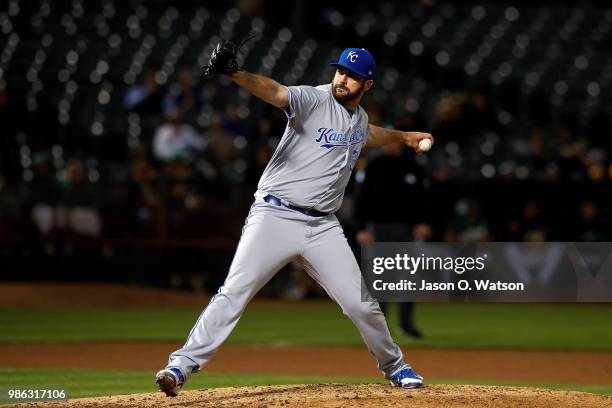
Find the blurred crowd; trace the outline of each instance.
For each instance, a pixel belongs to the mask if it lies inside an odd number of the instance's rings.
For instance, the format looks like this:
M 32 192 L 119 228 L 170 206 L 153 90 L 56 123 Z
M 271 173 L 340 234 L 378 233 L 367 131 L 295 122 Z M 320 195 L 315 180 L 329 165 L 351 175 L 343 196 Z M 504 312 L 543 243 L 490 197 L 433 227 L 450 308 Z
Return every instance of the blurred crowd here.
M 235 237 L 258 180 L 282 134 L 286 121 L 283 111 L 252 100 L 241 105 L 223 96 L 233 88 L 225 79 L 203 82 L 194 77 L 194 71 L 184 67 L 177 73 L 175 82 L 163 88 L 156 83 L 154 70 L 144 71 L 141 81 L 125 90 L 123 101 L 127 130 L 124 141 L 127 147 L 124 161 L 102 163 L 91 157 L 65 156 L 62 147 L 56 144 L 49 150 L 31 151 L 26 135 L 16 132 L 16 144 L 5 143 L 22 161 L 32 162 L 21 174 L 5 166 L 0 177 L 2 215 L 0 229 L 2 237 L 48 237 L 58 231 L 69 230 L 77 236 L 117 238 L 136 237 L 157 239 Z M 398 146 L 369 151 L 361 158 L 347 192 L 347 201 L 339 217 L 356 231 L 357 242 L 363 242 L 367 225 L 378 222 L 407 224 L 405 239 L 460 241 L 527 241 L 566 240 L 595 241 L 609 239 L 607 201 L 597 192 L 578 200 L 567 187 L 570 183 L 595 186 L 610 184 L 609 145 L 609 122 L 602 118 L 579 137 L 572 121 L 547 124 L 535 118 L 528 127 L 505 117 L 498 103 L 482 92 L 451 93 L 437 100 L 431 118 L 413 106 L 419 102 L 407 97 L 400 107 L 392 110 L 374 95 L 365 102 L 372 122 L 407 130 L 431 130 L 437 141 L 431 153 L 418 156 Z M 525 189 L 513 188 L 511 200 L 502 191 L 494 198 L 486 191 L 461 191 L 461 184 L 484 182 L 495 185 L 533 183 L 557 186 L 552 194 L 559 194 L 556 211 Z M 6 91 L 0 99 L 0 113 L 10 122 Z M 441 213 L 431 201 L 444 200 L 445 210 Z M 505 207 L 510 200 L 514 203 L 510 210 Z M 379 197 L 394 197 L 390 202 Z M 445 191 L 447 184 L 456 186 Z
M 285 129 L 285 113 L 254 99 L 224 78 L 202 81 L 198 65 L 175 63 L 187 46 L 201 51 L 200 29 L 216 30 L 216 26 L 197 25 L 221 15 L 220 35 L 231 36 L 235 25 L 258 29 L 262 41 L 255 39 L 248 62 L 281 82 L 295 82 L 299 76 L 293 61 L 305 64 L 300 73 L 310 81 L 321 68 L 320 83 L 333 75 L 325 60 L 347 41 L 362 41 L 380 60 L 376 85 L 364 101 L 372 123 L 401 129 L 430 131 L 437 140 L 431 152 L 419 156 L 398 147 L 365 151 L 357 165 L 339 215 L 353 243 L 366 242 L 382 231 L 407 240 L 457 241 L 609 241 L 612 174 L 612 131 L 605 87 L 588 81 L 588 110 L 576 109 L 584 95 L 572 99 L 572 89 L 561 79 L 550 88 L 539 87 L 531 73 L 520 79 L 497 71 L 473 74 L 471 60 L 500 38 L 516 34 L 517 66 L 522 52 L 535 42 L 520 30 L 540 29 L 544 8 L 532 16 L 513 7 L 457 7 L 428 0 L 395 10 L 393 4 L 360 5 L 353 16 L 330 7 L 315 10 L 277 2 L 243 1 L 227 11 L 219 5 L 207 10 L 192 2 L 184 7 L 195 12 L 194 18 L 161 1 L 158 9 L 137 5 L 126 11 L 126 21 L 150 21 L 159 11 L 158 38 L 175 40 L 162 67 L 140 63 L 137 75 L 130 65 L 122 83 L 98 79 L 115 66 L 101 59 L 82 83 L 70 76 L 80 58 L 87 59 L 87 45 L 79 40 L 66 56 L 66 68 L 57 73 L 63 90 L 54 95 L 54 80 L 38 79 L 52 40 L 37 25 L 41 44 L 27 78 L 33 90 L 27 92 L 2 78 L 13 71 L 0 71 L 0 122 L 4 126 L 0 140 L 0 242 L 29 242 L 51 251 L 59 241 L 96 246 L 96 240 L 137 239 L 165 243 L 178 240 L 214 241 L 220 238 L 237 239 L 258 180 Z M 563 8 L 570 35 L 576 35 L 572 27 L 602 15 L 592 35 L 605 34 L 612 23 L 612 13 Z M 6 62 L 28 33 L 19 31 L 17 20 L 25 13 L 0 13 L 0 24 L 6 32 L 16 31 L 0 42 Z M 481 25 L 491 34 L 463 36 L 467 60 L 449 60 L 450 49 L 436 40 Z M 118 40 L 103 28 L 124 5 L 107 0 L 96 17 L 98 33 L 112 50 Z M 81 102 L 118 107 L 97 111 L 90 117 L 65 118 Z M 129 24 L 123 41 L 147 45 L 151 39 Z M 331 28 L 328 35 L 293 18 L 302 12 Z M 169 28 L 177 18 L 191 23 L 184 35 L 173 35 Z M 55 12 L 43 6 L 23 22 L 35 25 L 37 16 Z M 570 63 L 586 76 L 583 59 Z M 376 15 L 398 20 L 386 27 Z M 402 43 L 399 39 L 413 35 L 406 30 L 416 30 L 415 39 Z M 134 60 L 150 52 L 135 47 Z M 608 58 L 597 49 L 590 61 Z M 73 25 L 61 23 L 68 36 Z M 78 15 L 79 6 L 75 1 L 71 14 Z M 279 15 L 292 15 L 290 25 Z M 75 91 L 81 98 L 69 105 Z M 605 65 L 600 78 L 608 78 Z M 403 24 L 404 18 L 420 24 Z

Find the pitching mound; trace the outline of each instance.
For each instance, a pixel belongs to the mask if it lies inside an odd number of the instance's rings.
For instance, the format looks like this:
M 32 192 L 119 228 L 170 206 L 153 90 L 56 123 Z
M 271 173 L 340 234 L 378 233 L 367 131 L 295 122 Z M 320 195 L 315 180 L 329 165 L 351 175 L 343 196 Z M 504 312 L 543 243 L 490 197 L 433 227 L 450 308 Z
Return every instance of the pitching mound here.
M 151 394 L 137 394 L 108 397 L 75 399 L 65 403 L 45 403 L 45 407 L 67 406 L 72 407 L 195 407 L 310 407 L 442 407 L 552 407 L 612 407 L 612 397 L 578 392 L 556 391 L 534 388 L 464 385 L 431 385 L 415 390 L 404 390 L 381 384 L 360 384 L 356 385 L 336 384 L 325 384 L 321 385 L 291 385 L 223 388 L 189 391 L 185 391 L 175 398 L 168 398 L 159 393 Z M 28 404 L 27 406 L 44 406 L 41 404 Z

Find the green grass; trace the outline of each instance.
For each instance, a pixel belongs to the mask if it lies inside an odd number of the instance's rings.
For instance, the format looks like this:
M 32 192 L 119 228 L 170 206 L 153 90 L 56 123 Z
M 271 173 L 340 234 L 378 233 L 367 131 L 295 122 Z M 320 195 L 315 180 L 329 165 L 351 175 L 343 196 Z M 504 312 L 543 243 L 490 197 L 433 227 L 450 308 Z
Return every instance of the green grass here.
M 54 388 L 67 390 L 69 398 L 123 394 L 142 393 L 157 391 L 152 378 L 152 372 L 144 371 L 112 371 L 69 369 L 31 368 L 18 369 L 6 368 L 0 368 L 0 389 L 15 388 L 29 389 Z M 192 376 L 184 389 L 195 389 L 223 387 L 265 385 L 272 384 L 365 383 L 387 383 L 380 377 L 341 377 L 319 376 L 270 376 L 255 374 L 227 374 L 202 372 Z M 612 395 L 612 386 L 598 386 L 567 384 L 557 384 L 510 382 L 469 382 L 436 380 L 432 381 L 427 381 L 431 384 L 441 383 L 454 384 L 471 384 L 526 386 L 564 390 L 582 391 L 608 395 Z
M 67 390 L 70 398 L 121 394 L 156 392 L 157 388 L 154 383 L 153 372 L 145 371 L 83 370 L 79 369 L 23 368 L 18 369 L 8 368 L 0 368 L 0 390 L 10 388 L 55 388 Z M 342 377 L 320 376 L 273 376 L 257 374 L 245 374 L 211 373 L 202 372 L 192 376 L 189 380 L 184 389 L 196 389 L 207 388 L 280 384 L 354 383 L 368 383 L 385 382 L 381 377 Z
M 415 306 L 415 315 L 417 324 L 428 335 L 424 341 L 416 343 L 428 347 L 491 348 L 579 349 L 586 350 L 612 350 L 612 304 L 427 304 Z M 388 320 L 397 321 L 392 314 Z M 416 342 L 402 342 L 407 345 Z
M 426 335 L 424 340 L 416 341 L 401 335 L 398 328 L 395 309 L 391 308 L 389 320 L 394 337 L 402 345 L 425 347 L 564 349 L 587 350 L 612 350 L 612 304 L 417 304 L 415 314 L 417 323 Z M 183 341 L 200 314 L 200 310 L 168 309 L 149 310 L 133 309 L 101 309 L 33 310 L 2 308 L 0 312 L 0 341 L 22 342 L 27 341 L 100 341 L 106 340 Z M 235 343 L 287 343 L 311 345 L 362 345 L 362 340 L 352 324 L 333 303 L 325 301 L 312 301 L 253 307 L 248 309 L 228 341 Z

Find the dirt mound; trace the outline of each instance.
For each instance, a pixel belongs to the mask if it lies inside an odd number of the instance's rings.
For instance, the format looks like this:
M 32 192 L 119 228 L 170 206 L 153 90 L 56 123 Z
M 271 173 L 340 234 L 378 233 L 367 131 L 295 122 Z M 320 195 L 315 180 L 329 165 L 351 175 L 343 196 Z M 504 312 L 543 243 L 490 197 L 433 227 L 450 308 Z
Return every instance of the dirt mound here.
M 321 385 L 291 385 L 223 388 L 189 391 L 185 391 L 175 398 L 167 398 L 160 393 L 152 394 L 139 394 L 94 398 L 73 399 L 66 403 L 28 404 L 29 407 L 41 406 L 48 407 L 66 406 L 73 407 L 174 407 L 178 406 L 219 407 L 316 407 L 441 407 L 543 407 L 612 407 L 612 397 L 579 392 L 557 391 L 533 388 L 465 385 L 431 385 L 415 390 L 404 390 L 381 384 L 323 384 Z

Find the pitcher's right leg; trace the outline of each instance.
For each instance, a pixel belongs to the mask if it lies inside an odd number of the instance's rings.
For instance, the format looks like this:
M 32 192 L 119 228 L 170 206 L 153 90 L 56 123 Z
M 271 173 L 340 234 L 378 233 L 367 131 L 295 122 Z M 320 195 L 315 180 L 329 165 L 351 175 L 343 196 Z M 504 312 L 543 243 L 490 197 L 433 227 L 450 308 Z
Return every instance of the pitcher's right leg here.
M 343 311 L 353 322 L 359 331 L 370 352 L 377 360 L 379 368 L 390 381 L 395 385 L 407 388 L 422 386 L 423 378 L 414 372 L 405 361 L 401 350 L 391 337 L 385 317 L 376 301 L 362 301 L 362 277 L 359 267 L 337 220 L 331 219 L 326 222 L 321 221 L 319 228 L 313 228 L 313 236 L 309 239 L 303 254 L 306 268 L 309 273 L 341 307 Z

